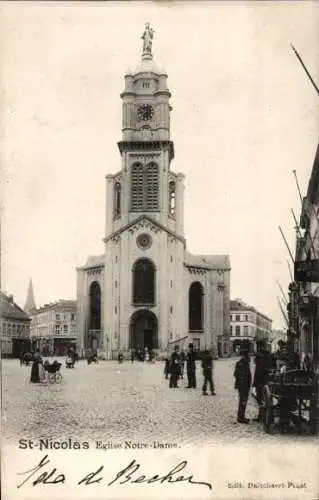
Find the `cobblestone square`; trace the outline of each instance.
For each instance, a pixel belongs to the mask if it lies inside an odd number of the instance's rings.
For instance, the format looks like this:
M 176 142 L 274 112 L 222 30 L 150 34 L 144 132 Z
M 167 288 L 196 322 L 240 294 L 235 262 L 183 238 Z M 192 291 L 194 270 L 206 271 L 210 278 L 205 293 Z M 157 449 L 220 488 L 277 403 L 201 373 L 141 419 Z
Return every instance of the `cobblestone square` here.
M 197 389 L 186 389 L 187 380 L 180 380 L 179 389 L 170 389 L 163 373 L 164 363 L 159 361 L 153 364 L 126 361 L 122 364 L 110 361 L 102 361 L 98 364 L 88 365 L 84 360 L 77 363 L 74 369 L 66 369 L 62 357 L 63 365 L 61 369 L 63 379 L 61 384 L 30 384 L 30 367 L 20 367 L 18 360 L 3 360 L 2 374 L 3 437 L 8 441 L 17 443 L 20 438 L 33 439 L 50 438 L 56 440 L 70 439 L 79 440 L 122 440 L 173 442 L 180 444 L 191 444 L 204 441 L 208 443 L 255 441 L 280 442 L 313 442 L 313 436 L 299 435 L 267 435 L 260 424 L 251 421 L 249 425 L 236 424 L 237 406 L 237 393 L 234 389 L 233 371 L 236 358 L 214 361 L 214 376 L 217 395 L 204 397 L 201 394 L 202 378 L 201 367 L 197 365 Z M 257 413 L 257 403 L 251 397 L 247 409 L 247 416 L 252 419 Z

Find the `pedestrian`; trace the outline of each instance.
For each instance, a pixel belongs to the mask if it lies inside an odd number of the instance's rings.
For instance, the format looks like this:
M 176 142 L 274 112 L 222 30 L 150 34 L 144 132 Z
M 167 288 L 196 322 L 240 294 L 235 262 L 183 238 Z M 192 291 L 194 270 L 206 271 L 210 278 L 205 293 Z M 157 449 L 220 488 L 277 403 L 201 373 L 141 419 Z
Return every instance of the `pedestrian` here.
M 133 347 L 131 350 L 131 362 L 134 363 L 135 359 L 135 350 Z
M 37 350 L 34 355 L 33 357 L 33 361 L 31 369 L 31 373 L 30 382 L 33 383 L 39 383 L 44 380 L 43 379 L 43 361 L 40 354 L 39 350 Z
M 144 352 L 144 361 L 147 362 L 149 361 L 150 357 L 148 347 L 145 347 Z
M 313 362 L 311 354 L 307 353 L 303 355 L 303 359 L 301 365 L 301 369 L 303 370 L 310 371 L 314 371 Z
M 169 388 L 178 388 L 178 381 L 180 374 L 180 356 L 178 352 L 179 350 L 179 346 L 175 346 L 174 350 L 171 356 L 170 365 L 170 375 Z
M 258 416 L 252 420 L 257 421 L 261 421 L 262 419 L 263 400 L 264 398 L 263 396 L 264 388 L 268 381 L 269 372 L 272 368 L 273 362 L 273 358 L 271 354 L 266 349 L 266 344 L 264 340 L 258 340 L 256 343 L 257 348 L 257 352 L 255 358 L 255 369 L 254 376 L 253 385 L 256 389 L 256 397 L 259 408 Z
M 237 423 L 242 423 L 249 424 L 249 419 L 245 417 L 246 405 L 247 405 L 249 393 L 251 385 L 251 380 L 250 361 L 248 348 L 240 352 L 241 357 L 239 361 L 236 362 L 234 374 L 235 378 L 235 387 L 238 391 L 239 399 L 237 419 Z
M 165 350 L 164 357 L 164 361 L 165 365 L 164 366 L 164 371 L 165 379 L 168 379 L 168 377 L 170 373 L 170 362 L 168 350 Z
M 196 354 L 194 351 L 193 343 L 190 343 L 188 347 L 188 352 L 186 357 L 187 371 L 188 383 L 187 388 L 196 388 Z
M 183 349 L 182 348 L 180 355 L 180 378 L 183 379 L 184 371 L 185 362 L 186 358 L 186 355 Z
M 155 363 L 155 352 L 151 349 L 150 348 L 149 355 L 150 357 L 149 362 L 153 364 Z
M 201 365 L 203 370 L 204 381 L 202 391 L 204 396 L 208 395 L 207 392 L 207 384 L 209 385 L 210 389 L 211 395 L 216 395 L 214 386 L 213 375 L 213 357 L 210 351 L 209 350 L 205 350 Z

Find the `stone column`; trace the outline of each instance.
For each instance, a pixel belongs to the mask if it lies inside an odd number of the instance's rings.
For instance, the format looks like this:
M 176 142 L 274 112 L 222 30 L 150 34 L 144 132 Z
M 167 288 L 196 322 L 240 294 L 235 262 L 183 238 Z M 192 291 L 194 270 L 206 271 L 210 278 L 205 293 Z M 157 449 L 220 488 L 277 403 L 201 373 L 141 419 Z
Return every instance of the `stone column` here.
M 106 178 L 106 218 L 105 233 L 105 237 L 112 233 L 113 227 L 113 208 L 114 186 L 114 180 L 112 175 L 107 175 Z
M 181 173 L 177 174 L 175 201 L 176 205 L 176 233 L 181 236 L 184 236 L 184 203 L 185 175 Z

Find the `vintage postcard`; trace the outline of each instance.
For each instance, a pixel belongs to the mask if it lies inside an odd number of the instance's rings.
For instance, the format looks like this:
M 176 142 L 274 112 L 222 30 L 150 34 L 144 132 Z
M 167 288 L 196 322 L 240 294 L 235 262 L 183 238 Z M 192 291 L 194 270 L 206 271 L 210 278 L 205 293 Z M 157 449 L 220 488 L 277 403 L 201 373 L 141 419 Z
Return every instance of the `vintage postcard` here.
M 319 500 L 318 449 L 319 221 L 319 94 L 318 49 L 319 9 L 317 2 L 136 2 L 4 2 L 0 4 L 1 134 L 1 406 L 2 410 L 1 491 L 4 500 L 204 499 L 225 500 Z

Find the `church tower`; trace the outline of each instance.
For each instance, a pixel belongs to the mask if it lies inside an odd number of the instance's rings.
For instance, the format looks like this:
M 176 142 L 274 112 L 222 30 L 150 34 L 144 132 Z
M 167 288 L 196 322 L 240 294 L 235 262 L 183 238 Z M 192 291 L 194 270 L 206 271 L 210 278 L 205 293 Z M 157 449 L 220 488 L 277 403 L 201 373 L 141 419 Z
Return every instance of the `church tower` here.
M 126 71 L 124 89 L 120 95 L 122 102 L 122 135 L 118 145 L 120 158 L 118 172 L 106 176 L 105 250 L 103 255 L 89 257 L 85 265 L 77 269 L 77 332 L 79 349 L 94 348 L 104 353 L 105 357 L 115 359 L 119 351 L 127 354 L 130 349 L 153 349 L 161 352 L 174 342 L 192 342 L 196 349 L 211 348 L 222 353 L 228 352 L 229 326 L 230 262 L 228 255 L 192 255 L 187 251 L 184 230 L 184 175 L 173 171 L 171 167 L 174 156 L 174 144 L 171 137 L 170 118 L 172 111 L 166 73 L 154 61 L 152 50 L 154 31 L 147 23 L 143 35 L 143 48 L 140 61 L 135 70 Z
M 32 279 L 30 279 L 28 287 L 27 295 L 25 304 L 24 309 L 24 310 L 28 315 L 32 310 L 36 309 L 36 306 L 34 296 L 33 286 Z
M 183 186 L 184 176 L 181 174 L 177 176 L 170 171 L 170 164 L 174 157 L 174 145 L 170 138 L 170 114 L 172 110 L 169 101 L 171 95 L 167 86 L 167 74 L 157 66 L 153 59 L 152 48 L 153 31 L 147 23 L 143 36 L 144 42 L 141 60 L 135 70 L 128 70 L 125 75 L 125 88 L 121 95 L 122 101 L 122 139 L 118 144 L 122 162 L 121 172 L 115 176 L 111 175 L 107 176 L 107 195 L 106 238 L 130 222 L 143 213 L 148 214 L 157 221 L 183 237 L 184 233 L 183 218 Z
M 174 145 L 170 135 L 170 114 L 172 110 L 166 73 L 155 64 L 152 52 L 153 29 L 147 23 L 143 35 L 143 49 L 141 59 L 135 71 L 128 70 L 125 76 L 125 87 L 121 94 L 122 104 L 122 139 L 118 144 L 121 160 L 121 170 L 116 174 L 106 176 L 107 203 L 105 237 L 105 273 L 104 330 L 113 348 L 162 348 L 166 347 L 168 331 L 173 327 L 173 317 L 182 314 L 182 304 L 179 297 L 171 297 L 174 288 L 172 284 L 175 273 L 178 281 L 182 282 L 184 241 L 183 205 L 184 175 L 174 173 L 171 169 L 171 163 L 174 157 Z

